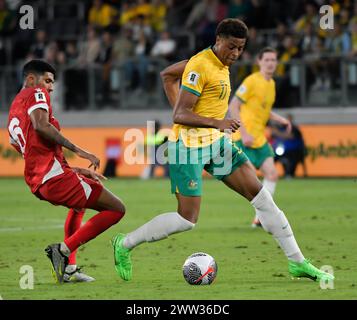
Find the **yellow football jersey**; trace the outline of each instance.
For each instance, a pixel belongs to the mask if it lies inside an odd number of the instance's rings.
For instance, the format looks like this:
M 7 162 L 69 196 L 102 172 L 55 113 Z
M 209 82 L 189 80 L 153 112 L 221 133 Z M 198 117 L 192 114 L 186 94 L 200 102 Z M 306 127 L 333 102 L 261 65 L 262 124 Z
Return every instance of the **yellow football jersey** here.
M 247 132 L 254 137 L 252 148 L 258 148 L 264 145 L 267 141 L 265 134 L 265 130 L 268 120 L 269 120 L 272 107 L 275 101 L 275 83 L 274 79 L 266 80 L 260 72 L 255 72 L 246 78 L 236 91 L 235 96 L 244 103 L 240 107 L 240 118 Z M 242 138 L 239 130 L 233 134 L 233 142 L 241 139 Z
M 201 116 L 223 120 L 228 108 L 228 103 L 231 89 L 230 85 L 229 68 L 220 61 L 210 48 L 200 52 L 191 58 L 187 64 L 183 73 L 181 90 L 186 90 L 199 97 L 198 101 L 193 107 L 193 112 Z M 225 134 L 214 128 L 198 128 L 175 124 L 173 127 L 173 131 L 169 139 L 171 141 L 177 141 L 180 136 L 186 147 L 201 147 L 208 146 Z

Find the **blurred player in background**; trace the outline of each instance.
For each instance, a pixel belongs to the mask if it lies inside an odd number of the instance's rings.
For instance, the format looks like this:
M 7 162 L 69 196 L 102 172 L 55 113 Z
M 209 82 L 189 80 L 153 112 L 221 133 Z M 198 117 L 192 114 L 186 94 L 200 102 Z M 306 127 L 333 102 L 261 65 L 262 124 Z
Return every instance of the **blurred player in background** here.
M 244 50 L 248 34 L 247 26 L 238 19 L 226 19 L 221 21 L 216 30 L 216 42 L 213 46 L 196 54 L 189 61 L 176 64 L 163 75 L 165 92 L 169 92 L 168 99 L 174 106 L 174 121 L 173 134 L 170 138 L 169 154 L 171 189 L 178 201 L 178 211 L 161 214 L 127 235 L 118 234 L 113 240 L 115 267 L 119 275 L 125 280 L 130 280 L 132 276 L 131 250 L 142 243 L 161 240 L 172 234 L 192 230 L 197 222 L 200 209 L 202 189 L 202 173 L 204 169 L 232 189 L 246 198 L 253 205 L 264 229 L 276 239 L 288 259 L 288 266 L 290 274 L 297 277 L 306 277 L 316 280 L 332 280 L 333 276 L 318 269 L 305 259 L 297 243 L 285 214 L 278 208 L 269 192 L 257 178 L 255 170 L 242 150 L 234 144 L 222 131 L 237 131 L 240 122 L 236 119 L 225 119 L 230 91 L 229 67 L 237 60 Z M 223 165 L 228 164 L 226 170 L 220 170 L 222 163 L 216 162 L 224 157 Z M 181 90 L 177 89 L 182 74 Z M 191 161 L 193 154 L 197 156 Z M 181 161 L 182 158 L 189 161 Z
M 272 136 L 270 142 L 276 153 L 275 161 L 281 163 L 284 169 L 284 178 L 291 178 L 295 177 L 295 174 L 298 164 L 301 164 L 303 172 L 303 176 L 307 178 L 307 169 L 305 161 L 305 157 L 307 156 L 307 150 L 303 136 L 303 135 L 298 125 L 295 123 L 292 115 L 288 113 L 287 117 L 291 123 L 292 127 L 290 134 L 280 126 L 272 126 L 271 129 Z
M 242 149 L 256 169 L 260 170 L 264 177 L 263 184 L 270 194 L 274 195 L 275 190 L 278 177 L 278 173 L 274 164 L 274 152 L 267 140 L 265 136 L 265 129 L 269 120 L 273 120 L 285 126 L 288 133 L 291 131 L 291 124 L 289 120 L 271 111 L 274 103 L 276 94 L 273 76 L 277 66 L 277 51 L 270 47 L 265 47 L 259 52 L 257 61 L 259 66 L 259 70 L 245 78 L 237 90 L 229 105 L 230 116 L 240 121 L 240 129 L 234 133 L 232 139 L 238 148 Z M 252 227 L 262 226 L 256 215 L 252 223 Z
M 155 178 L 155 169 L 161 166 L 164 172 L 162 176 L 166 178 L 169 177 L 169 166 L 167 162 L 163 163 L 165 153 L 167 153 L 167 146 L 168 136 L 162 133 L 161 126 L 162 128 L 160 121 L 154 119 L 153 124 L 153 130 L 148 130 L 147 135 L 145 141 L 145 150 L 148 155 L 149 159 L 149 163 L 142 173 L 141 178 L 146 179 Z
M 100 181 L 104 176 L 91 170 L 82 168 L 71 168 L 64 157 L 62 147 L 69 149 L 80 157 L 88 160 L 95 170 L 99 168 L 100 160 L 94 155 L 73 144 L 60 133 L 59 122 L 53 117 L 50 94 L 53 90 L 56 72 L 50 64 L 40 60 L 32 60 L 24 66 L 23 71 L 24 82 L 22 90 L 17 94 L 10 107 L 8 121 L 8 130 L 12 146 L 21 153 L 25 161 L 25 167 L 24 174 L 26 182 L 35 196 L 56 205 L 62 205 L 70 208 L 64 227 L 65 237 L 63 242 L 50 245 L 45 250 L 51 262 L 53 275 L 57 283 L 76 281 L 85 282 L 93 281 L 93 278 L 81 272 L 76 264 L 76 251 L 78 247 L 94 238 L 119 221 L 125 215 L 125 207 L 121 200 L 104 187 Z M 81 226 L 82 220 L 86 207 L 100 212 Z

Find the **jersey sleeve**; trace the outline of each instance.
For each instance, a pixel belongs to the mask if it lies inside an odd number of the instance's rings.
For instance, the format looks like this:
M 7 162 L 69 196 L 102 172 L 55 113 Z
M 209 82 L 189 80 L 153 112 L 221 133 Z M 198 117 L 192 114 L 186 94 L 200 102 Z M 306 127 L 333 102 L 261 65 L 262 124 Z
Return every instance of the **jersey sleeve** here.
M 35 88 L 32 93 L 31 93 L 27 102 L 27 112 L 29 116 L 34 110 L 41 108 L 49 112 L 50 107 L 50 98 L 48 92 L 44 89 L 39 88 Z
M 244 103 L 246 103 L 252 93 L 252 82 L 250 78 L 248 76 L 238 88 L 235 93 L 235 95 L 238 99 Z
M 182 78 L 182 84 L 181 88 L 192 93 L 197 96 L 201 96 L 201 94 L 205 85 L 206 79 L 206 73 L 205 68 L 201 62 L 201 65 L 198 61 L 194 60 L 190 60 L 187 64 L 184 71 Z

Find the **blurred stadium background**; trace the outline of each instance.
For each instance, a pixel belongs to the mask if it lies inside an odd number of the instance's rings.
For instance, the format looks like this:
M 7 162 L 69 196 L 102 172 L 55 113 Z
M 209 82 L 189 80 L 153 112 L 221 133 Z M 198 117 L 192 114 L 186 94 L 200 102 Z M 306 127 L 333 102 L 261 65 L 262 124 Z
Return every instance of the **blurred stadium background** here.
M 13 299 L 356 299 L 356 279 L 355 232 L 357 224 L 355 202 L 357 165 L 357 1 L 252 0 L 132 0 L 128 1 L 68 0 L 0 0 L 0 289 L 0 298 Z M 249 204 L 216 181 L 205 180 L 200 222 L 190 235 L 176 235 L 156 244 L 139 247 L 133 256 L 135 280 L 125 284 L 115 274 L 109 240 L 117 232 L 129 232 L 158 213 L 177 207 L 175 199 L 169 192 L 169 179 L 144 180 L 123 178 L 148 176 L 144 164 L 127 164 L 123 158 L 128 144 L 143 144 L 148 120 L 159 120 L 164 130 L 172 126 L 172 112 L 162 88 L 159 72 L 169 64 L 189 57 L 214 42 L 214 31 L 217 23 L 225 17 L 239 17 L 246 22 L 250 30 L 249 43 L 239 62 L 231 68 L 232 94 L 243 78 L 256 69 L 254 58 L 259 49 L 267 45 L 277 48 L 279 55 L 279 66 L 276 74 L 277 100 L 274 109 L 279 114 L 292 115 L 304 138 L 307 149 L 306 173 L 300 164 L 296 172 L 297 176 L 332 177 L 336 179 L 286 179 L 279 182 L 275 198 L 288 215 L 301 247 L 317 266 L 332 265 L 336 276 L 335 290 L 323 290 L 309 280 L 290 281 L 284 257 L 268 234 L 249 228 L 253 212 Z M 105 181 L 106 185 L 124 200 L 128 209 L 127 217 L 118 225 L 79 250 L 79 262 L 89 274 L 98 280 L 83 290 L 84 286 L 58 287 L 53 285 L 47 259 L 41 255 L 48 242 L 63 238 L 63 224 L 66 210 L 35 199 L 23 180 L 23 161 L 9 145 L 6 126 L 9 106 L 22 84 L 21 71 L 23 64 L 31 58 L 45 59 L 56 66 L 58 74 L 55 90 L 51 97 L 54 114 L 61 124 L 64 135 L 75 143 L 99 156 L 103 167 L 121 178 Z M 187 256 L 198 251 L 206 251 L 216 258 L 220 269 L 216 283 L 210 288 L 191 288 L 182 279 L 181 266 Z M 22 290 L 19 286 L 22 265 L 31 265 L 35 271 L 35 290 Z M 34 11 L 34 30 L 23 30 L 18 26 L 23 13 L 18 12 L 23 5 L 30 5 Z M 321 30 L 319 9 L 326 4 L 330 5 L 334 15 L 332 30 Z M 129 128 L 138 128 L 144 137 L 139 141 L 124 140 Z M 85 162 L 66 152 L 72 166 L 88 166 Z M 164 169 L 159 167 L 155 175 L 162 176 Z
M 108 152 L 114 149 L 117 157 L 122 157 L 127 143 L 123 138 L 126 128 L 139 127 L 145 134 L 147 120 L 159 120 L 164 127 L 171 127 L 171 110 L 162 88 L 159 72 L 169 64 L 189 57 L 214 42 L 214 31 L 219 21 L 226 17 L 239 17 L 248 24 L 250 35 L 248 45 L 241 59 L 231 70 L 232 94 L 244 77 L 257 68 L 254 62 L 255 56 L 259 49 L 267 45 L 277 48 L 279 55 L 279 65 L 276 73 L 277 99 L 274 107 L 277 112 L 283 115 L 291 114 L 302 132 L 307 146 L 306 171 L 307 176 L 357 176 L 357 3 L 351 0 L 308 1 L 300 0 L 283 1 L 273 0 L 130 0 L 126 1 L 114 0 L 34 0 L 30 1 L 12 0 L 0 0 L 0 164 L 0 175 L 17 176 L 22 174 L 22 163 L 8 145 L 5 129 L 8 109 L 12 99 L 21 87 L 21 68 L 26 61 L 33 58 L 45 59 L 56 66 L 59 72 L 52 100 L 54 111 L 68 137 L 99 155 L 105 163 Z M 22 30 L 18 24 L 21 17 L 20 9 L 25 3 L 34 9 L 34 29 Z M 143 170 L 143 165 L 128 165 L 119 159 L 115 175 L 128 176 L 139 176 Z M 324 30 L 319 26 L 322 15 L 319 8 L 327 3 L 333 10 L 333 29 Z M 305 175 L 300 165 L 297 169 L 297 176 Z

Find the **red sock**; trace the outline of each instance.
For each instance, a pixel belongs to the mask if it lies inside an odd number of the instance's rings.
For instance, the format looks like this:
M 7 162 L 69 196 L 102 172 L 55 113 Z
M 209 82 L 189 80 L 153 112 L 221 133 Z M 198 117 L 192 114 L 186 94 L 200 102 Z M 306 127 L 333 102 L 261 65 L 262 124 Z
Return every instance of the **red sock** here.
M 64 231 L 65 235 L 64 236 L 64 240 L 68 239 L 71 236 L 81 227 L 82 220 L 85 212 L 84 210 L 80 211 L 75 211 L 74 209 L 70 209 L 67 216 L 64 227 Z M 77 250 L 74 250 L 70 255 L 69 257 L 68 264 L 73 265 L 77 264 L 76 263 L 76 256 Z
M 72 253 L 75 250 L 81 245 L 96 237 L 110 227 L 120 221 L 124 214 L 118 211 L 110 211 L 108 210 L 100 212 L 87 221 L 85 224 L 72 235 L 64 241 L 67 246 Z

